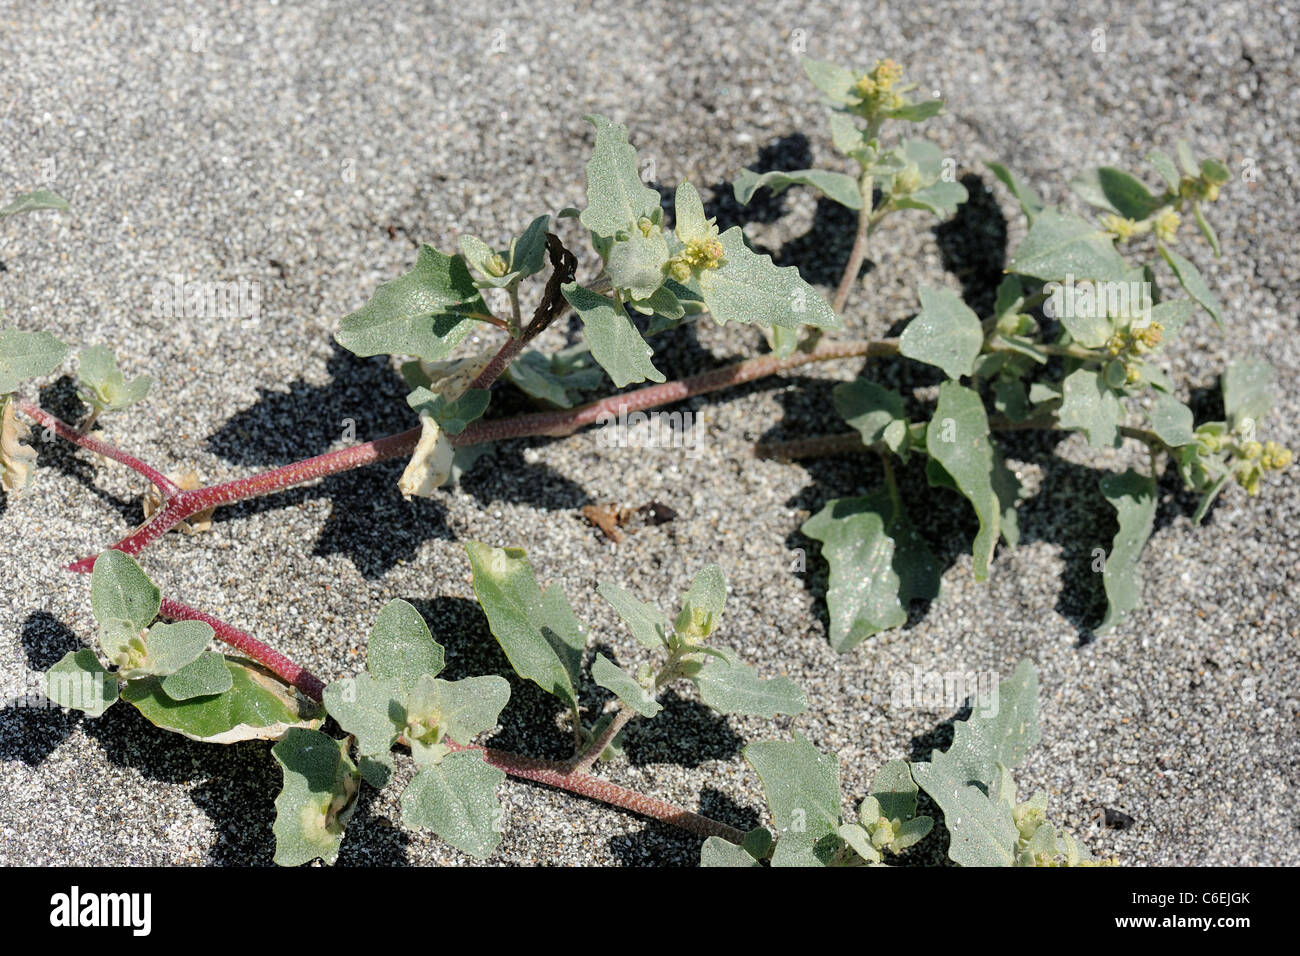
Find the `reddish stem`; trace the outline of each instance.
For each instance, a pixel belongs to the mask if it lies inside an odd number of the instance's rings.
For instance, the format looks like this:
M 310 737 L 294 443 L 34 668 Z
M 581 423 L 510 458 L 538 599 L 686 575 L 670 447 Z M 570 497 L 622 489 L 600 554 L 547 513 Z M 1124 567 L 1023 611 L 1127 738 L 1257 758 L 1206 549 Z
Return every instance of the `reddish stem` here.
M 191 491 L 178 491 L 168 498 L 164 506 L 131 534 L 114 544 L 112 548 L 134 556 L 185 519 L 201 511 L 276 492 L 307 481 L 408 454 L 414 449 L 420 434 L 418 427 L 405 432 L 331 452 L 273 470 Z M 88 573 L 93 567 L 96 556 L 91 555 L 69 565 L 68 570 Z
M 465 747 L 446 740 L 453 750 L 479 749 L 486 762 L 512 776 L 548 785 L 670 824 L 704 837 L 717 836 L 734 843 L 741 843 L 745 833 L 724 823 L 687 810 L 671 803 L 612 783 L 584 772 L 570 772 L 566 763 L 535 758 L 489 748 Z
M 250 635 L 208 614 L 171 599 L 163 598 L 160 614 L 173 620 L 186 620 L 201 621 L 212 626 L 218 638 L 265 667 L 315 701 L 321 700 L 325 684 L 316 676 Z
M 738 844 L 743 838 L 743 832 L 722 823 L 651 796 L 619 786 L 583 772 L 570 772 L 568 764 L 487 748 L 459 745 L 448 739 L 444 742 L 453 750 L 480 750 L 486 762 L 510 775 L 561 789 L 668 823 L 702 836 L 718 836 Z M 316 702 L 322 701 L 325 682 L 256 638 L 208 614 L 165 597 L 160 608 L 162 616 L 175 620 L 192 620 L 205 622 L 212 626 L 218 638 L 266 668 Z
M 855 341 L 825 344 L 808 353 L 800 352 L 783 359 L 771 355 L 750 359 L 674 382 L 656 385 L 613 396 L 577 408 L 472 424 L 449 441 L 458 447 L 518 437 L 542 435 L 561 437 L 609 416 L 655 407 L 747 382 L 814 362 L 861 356 L 894 355 L 898 350 L 897 339 L 887 339 L 873 342 Z M 152 518 L 115 544 L 113 548 L 135 556 L 186 518 L 211 508 L 280 491 L 304 482 L 412 453 L 422 430 L 417 427 L 402 433 L 331 452 L 273 470 L 191 491 L 175 491 Z M 136 460 L 98 442 L 116 459 L 148 476 L 164 477 Z M 68 566 L 69 571 L 88 572 L 93 568 L 95 556 L 87 556 Z M 38 409 L 31 409 L 53 423 L 59 421 Z M 73 437 L 81 434 L 62 425 Z
M 768 355 L 746 360 L 693 376 L 612 396 L 572 409 L 531 414 L 509 419 L 475 422 L 451 440 L 454 445 L 460 446 L 533 435 L 564 436 L 607 417 L 667 404 L 751 381 L 814 362 L 862 356 L 896 355 L 898 347 L 896 338 L 871 342 L 855 341 L 824 344 L 810 352 L 798 352 L 786 359 Z
M 53 431 L 65 440 L 127 466 L 150 480 L 166 497 L 179 491 L 178 487 L 162 473 L 139 459 L 72 427 L 35 405 L 27 402 L 18 402 L 17 408 L 44 427 Z

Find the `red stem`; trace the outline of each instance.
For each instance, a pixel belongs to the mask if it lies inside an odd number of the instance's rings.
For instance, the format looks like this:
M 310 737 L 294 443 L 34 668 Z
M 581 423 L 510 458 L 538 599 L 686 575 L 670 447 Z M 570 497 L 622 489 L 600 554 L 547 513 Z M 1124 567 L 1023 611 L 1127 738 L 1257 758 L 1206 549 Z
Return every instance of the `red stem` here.
M 473 424 L 448 440 L 458 447 L 512 438 L 540 435 L 564 436 L 609 416 L 655 407 L 747 382 L 814 362 L 861 356 L 891 355 L 897 352 L 897 340 L 887 339 L 873 342 L 854 341 L 824 344 L 810 352 L 798 352 L 784 359 L 769 355 L 750 359 L 673 382 L 650 386 L 570 409 Z M 417 427 L 402 433 L 331 452 L 273 470 L 191 491 L 175 491 L 152 518 L 115 544 L 113 548 L 135 556 L 178 524 L 200 511 L 283 490 L 304 482 L 412 453 L 422 430 Z M 110 456 L 151 477 L 163 478 L 146 465 L 97 441 L 96 445 L 114 453 Z M 93 568 L 95 556 L 87 556 L 68 566 L 69 571 L 88 572 Z M 28 413 L 52 422 L 63 423 L 34 407 Z M 63 426 L 73 437 L 81 434 Z
M 722 823 L 651 796 L 619 786 L 586 773 L 570 772 L 568 763 L 546 760 L 494 749 L 459 745 L 449 739 L 444 742 L 454 750 L 480 750 L 486 762 L 510 775 L 561 789 L 668 823 L 702 836 L 718 836 L 738 844 L 743 838 L 743 832 Z M 325 682 L 256 638 L 208 614 L 165 597 L 160 608 L 162 616 L 175 620 L 192 620 L 205 622 L 212 626 L 218 638 L 266 668 L 316 702 L 322 701 Z
M 250 635 L 208 614 L 171 599 L 163 598 L 160 614 L 173 620 L 189 620 L 205 622 L 214 628 L 217 637 L 265 667 L 315 701 L 321 700 L 325 684 L 316 676 Z
M 167 497 L 179 492 L 178 487 L 166 476 L 141 460 L 72 427 L 35 405 L 27 402 L 17 402 L 17 408 L 44 427 L 52 430 L 67 441 L 125 465 L 150 480 Z

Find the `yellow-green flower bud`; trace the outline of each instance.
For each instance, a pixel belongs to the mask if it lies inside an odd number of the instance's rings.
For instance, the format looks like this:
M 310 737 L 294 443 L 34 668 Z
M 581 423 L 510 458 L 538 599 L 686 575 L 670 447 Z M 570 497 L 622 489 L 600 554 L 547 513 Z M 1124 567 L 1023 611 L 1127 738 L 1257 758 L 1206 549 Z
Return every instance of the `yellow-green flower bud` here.
M 1273 440 L 1264 444 L 1261 465 L 1267 470 L 1281 470 L 1287 468 L 1293 461 L 1293 452 Z
M 508 270 L 508 262 L 499 254 L 495 253 L 488 258 L 484 264 L 485 271 L 490 275 L 494 277 L 500 277 L 505 275 Z
M 893 824 L 886 818 L 882 816 L 870 827 L 872 844 L 877 850 L 888 846 L 894 842 L 896 836 Z
M 1154 230 L 1157 238 L 1163 242 L 1173 242 L 1181 222 L 1180 216 L 1174 210 L 1167 210 L 1154 222 Z
M 1257 441 L 1252 440 L 1245 442 L 1239 446 L 1239 452 L 1242 457 L 1251 460 L 1260 458 L 1263 452 L 1263 446 Z
M 1111 214 L 1105 217 L 1103 221 L 1104 228 L 1122 241 L 1130 241 L 1138 231 L 1138 224 L 1135 220 Z
M 919 168 L 914 165 L 908 165 L 894 176 L 891 194 L 905 197 L 921 188 L 922 180 Z

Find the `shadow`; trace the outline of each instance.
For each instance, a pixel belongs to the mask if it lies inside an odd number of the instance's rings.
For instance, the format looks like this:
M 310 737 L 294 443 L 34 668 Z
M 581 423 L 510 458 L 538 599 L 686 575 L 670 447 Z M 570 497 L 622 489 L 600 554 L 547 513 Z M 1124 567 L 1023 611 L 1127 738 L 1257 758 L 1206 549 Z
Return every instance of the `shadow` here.
M 20 642 L 26 654 L 29 668 L 35 671 L 46 671 L 68 653 L 82 649 L 86 646 L 77 634 L 47 611 L 38 611 L 29 615 L 23 623 L 20 638 Z
M 959 180 L 968 192 L 968 200 L 958 207 L 956 215 L 934 227 L 933 232 L 946 270 L 954 274 L 962 284 L 962 298 L 981 317 L 993 314 L 996 298 L 996 289 L 1004 277 L 1008 236 L 1007 223 L 995 198 L 979 175 L 967 174 Z
M 698 867 L 703 838 L 659 821 L 649 820 L 639 832 L 611 837 L 606 845 L 620 865 L 628 867 Z
M 17 761 L 34 768 L 40 766 L 54 750 L 64 743 L 84 717 L 79 712 L 66 712 L 50 705 L 43 697 L 29 696 L 9 701 L 0 710 L 0 762 Z
M 682 698 L 673 690 L 668 690 L 659 698 L 664 709 L 651 721 L 635 721 L 630 725 L 624 741 L 624 754 L 634 766 L 666 763 L 688 768 L 696 768 L 708 760 L 730 760 L 737 755 L 746 742 L 732 730 L 727 719 L 698 702 Z
M 40 766 L 84 718 L 80 712 L 63 710 L 51 704 L 44 695 L 43 678 L 38 676 L 67 654 L 85 646 L 72 630 L 48 612 L 38 611 L 29 615 L 23 623 L 19 638 L 27 660 L 27 668 L 32 673 L 20 694 L 4 699 L 4 706 L 0 708 L 0 761 L 20 761 L 30 767 Z
M 384 358 L 362 359 L 336 345 L 327 366 L 332 381 L 321 387 L 298 380 L 288 385 L 288 392 L 261 389 L 259 399 L 207 438 L 206 448 L 232 463 L 263 468 L 287 464 L 324 453 L 345 440 L 360 442 L 410 429 L 417 421 L 404 400 L 409 389 Z M 394 460 L 326 477 L 322 482 L 219 508 L 213 520 L 225 522 L 323 497 L 331 501 L 331 513 L 319 532 L 312 553 L 317 556 L 345 555 L 366 579 L 378 579 L 400 562 L 414 557 L 425 540 L 455 540 L 445 516 L 457 489 L 453 486 L 433 498 L 404 499 L 396 486 L 406 462 Z M 589 501 L 583 488 L 545 466 L 525 463 L 518 443 L 500 443 L 463 476 L 459 487 L 485 502 L 508 500 L 549 507 L 562 500 L 576 508 Z M 492 416 L 535 410 L 510 388 L 495 391 Z
M 710 818 L 730 825 L 746 833 L 756 828 L 763 822 L 758 811 L 750 806 L 743 806 L 734 801 L 731 797 L 712 787 L 705 786 L 700 793 L 699 813 Z
M 415 417 L 404 400 L 410 389 L 392 369 L 386 356 L 361 359 L 335 343 L 326 367 L 331 382 L 320 387 L 298 379 L 287 384 L 288 392 L 259 388 L 259 398 L 246 409 L 236 414 L 204 441 L 207 450 L 233 464 L 262 467 L 284 465 L 328 451 L 344 440 L 363 442 L 407 429 L 415 425 Z
M 82 726 L 115 767 L 133 770 L 150 781 L 169 784 L 192 784 L 191 797 L 198 808 L 210 819 L 217 834 L 204 860 L 211 865 L 272 865 L 275 842 L 272 831 L 274 799 L 282 784 L 281 774 L 270 753 L 270 743 L 258 740 L 225 746 L 200 743 L 152 726 L 133 706 L 119 703 L 99 718 L 85 720 Z M 108 803 L 111 798 L 106 792 L 102 798 Z
M 382 867 L 407 867 L 411 865 L 407 850 L 410 841 L 399 825 L 386 816 L 375 812 L 374 806 L 380 792 L 368 785 L 361 787 L 356 809 L 348 823 L 335 866 Z

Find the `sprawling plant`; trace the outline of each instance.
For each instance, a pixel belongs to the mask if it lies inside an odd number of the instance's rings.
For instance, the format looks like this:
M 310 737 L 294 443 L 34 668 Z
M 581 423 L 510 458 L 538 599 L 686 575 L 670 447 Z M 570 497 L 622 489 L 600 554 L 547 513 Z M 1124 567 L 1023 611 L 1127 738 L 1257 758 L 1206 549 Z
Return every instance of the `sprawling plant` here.
M 1016 545 L 1019 485 L 994 435 L 1022 429 L 1079 430 L 1094 449 L 1135 441 L 1149 448 L 1149 465 L 1099 477 L 1100 494 L 1116 509 L 1118 530 L 1101 570 L 1109 606 L 1097 632 L 1111 631 L 1140 600 L 1138 561 L 1154 522 L 1157 478 L 1166 459 L 1201 500 L 1197 522 L 1231 481 L 1256 494 L 1266 474 L 1287 467 L 1292 453 L 1259 434 L 1270 403 L 1268 366 L 1248 357 L 1222 375 L 1224 420 L 1198 422 L 1161 366 L 1161 348 L 1203 312 L 1223 327 L 1223 309 L 1194 265 L 1174 249 L 1189 214 L 1217 257 L 1220 243 L 1204 212 L 1230 180 L 1228 168 L 1178 143 L 1176 160 L 1156 150 L 1147 157 L 1163 185 L 1154 191 L 1137 176 L 1108 166 L 1085 171 L 1070 184 L 1100 220 L 1051 207 L 1009 170 L 990 161 L 1029 222 L 986 316 L 946 288 L 919 288 L 919 310 L 898 337 L 864 341 L 835 338 L 879 223 L 904 210 L 948 218 L 969 198 L 952 161 L 921 137 L 885 138 L 899 124 L 918 125 L 943 109 L 937 97 L 914 100 L 897 64 L 885 59 L 865 73 L 807 60 L 807 74 L 831 102 L 830 140 L 851 170 L 742 171 L 733 184 L 737 200 L 804 185 L 857 212 L 857 229 L 843 277 L 829 304 L 798 272 L 751 250 L 739 226 L 721 231 L 690 182 L 677 186 L 670 225 L 657 191 L 644 183 L 625 128 L 596 115 L 584 210 L 564 209 L 591 247 L 596 274 L 579 282 L 578 259 L 540 214 L 502 249 L 465 235 L 454 255 L 421 245 L 413 270 L 380 286 L 364 306 L 342 320 L 337 341 L 359 356 L 398 356 L 416 424 L 408 431 L 223 484 L 167 475 L 93 434 L 104 416 L 146 398 L 151 378 L 126 375 L 109 349 L 91 346 L 79 353 L 79 393 L 90 411 L 75 428 L 14 393 L 64 364 L 69 348 L 49 333 L 0 329 L 0 473 L 6 493 L 27 488 L 36 456 L 22 414 L 45 430 L 146 477 L 145 522 L 107 550 L 69 565 L 90 575 L 97 645 L 68 655 L 48 672 L 49 699 L 96 717 L 122 699 L 159 727 L 205 742 L 268 740 L 285 776 L 275 826 L 277 863 L 334 862 L 363 786 L 385 788 L 396 775 L 395 751 L 416 770 L 399 799 L 406 825 L 429 828 L 464 853 L 485 858 L 499 842 L 503 814 L 495 793 L 506 774 L 542 782 L 673 823 L 703 836 L 706 865 L 881 865 L 930 837 L 935 820 L 917 812 L 921 789 L 942 814 L 952 860 L 971 865 L 1072 865 L 1091 861 L 1073 838 L 1047 823 L 1045 796 L 1019 801 L 1010 771 L 1037 740 L 1037 676 L 1027 661 L 999 688 L 997 708 L 957 723 L 952 748 L 923 762 L 887 762 L 853 814 L 845 816 L 838 761 L 801 737 L 750 744 L 744 754 L 761 779 L 775 826 L 745 832 L 592 775 L 597 761 L 617 759 L 627 724 L 656 718 L 667 687 L 685 680 L 719 714 L 800 715 L 807 701 L 790 679 L 760 676 L 722 641 L 726 578 L 716 564 L 700 570 L 674 617 L 609 581 L 597 589 L 627 625 L 635 667 L 587 651 L 590 637 L 559 587 L 541 588 L 522 550 L 466 543 L 475 596 L 514 672 L 557 698 L 569 716 L 576 752 L 565 762 L 502 752 L 473 742 L 496 727 L 511 690 L 501 675 L 441 679 L 445 654 L 417 609 L 400 600 L 385 606 L 371 633 L 364 672 L 325 683 L 247 633 L 161 594 L 134 558 L 169 530 L 201 531 L 214 508 L 385 459 L 410 458 L 398 485 L 406 496 L 436 496 L 496 440 L 533 435 L 563 436 L 618 414 L 648 409 L 815 362 L 854 357 L 894 357 L 935 367 L 945 375 L 933 403 L 863 376 L 834 388 L 834 405 L 850 432 L 767 448 L 784 457 L 854 450 L 879 456 L 884 484 L 864 496 L 831 500 L 802 526 L 829 564 L 829 643 L 840 652 L 907 620 L 910 600 L 936 596 L 942 568 L 908 514 L 894 465 L 922 462 L 929 485 L 969 500 L 980 525 L 971 547 L 974 577 L 985 580 L 998 542 Z M 668 383 L 649 341 L 701 315 L 761 327 L 771 353 Z M 541 332 L 570 308 L 582 322 L 585 343 L 551 354 L 533 347 Z M 500 381 L 531 397 L 540 410 L 516 417 L 486 417 Z M 588 680 L 614 695 L 616 710 L 584 713 L 581 691 Z M 22 196 L 0 214 L 67 206 L 55 195 Z M 501 341 L 481 352 L 467 345 L 471 331 L 499 328 Z M 582 402 L 608 378 L 616 388 L 657 383 Z M 526 294 L 537 304 L 525 322 Z

